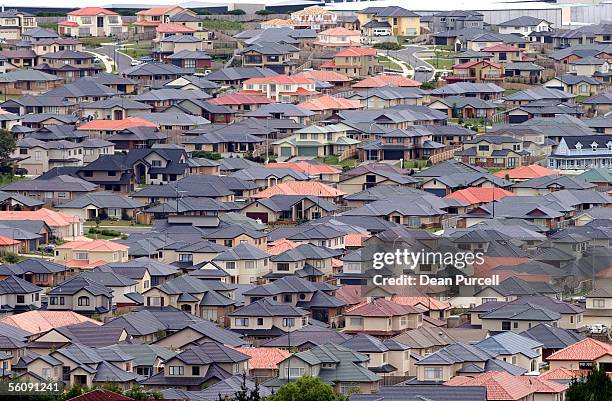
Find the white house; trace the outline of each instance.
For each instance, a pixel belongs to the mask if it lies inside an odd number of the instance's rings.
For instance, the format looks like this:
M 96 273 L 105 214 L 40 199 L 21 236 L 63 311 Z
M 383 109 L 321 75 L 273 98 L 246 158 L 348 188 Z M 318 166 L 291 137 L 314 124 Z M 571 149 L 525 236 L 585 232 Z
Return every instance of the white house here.
M 84 37 L 90 37 L 88 36 L 100 37 L 116 35 L 127 31 L 127 25 L 124 26 L 121 16 L 117 13 L 100 7 L 86 7 L 67 13 L 67 20 L 58 22 L 58 31 L 61 36 Z

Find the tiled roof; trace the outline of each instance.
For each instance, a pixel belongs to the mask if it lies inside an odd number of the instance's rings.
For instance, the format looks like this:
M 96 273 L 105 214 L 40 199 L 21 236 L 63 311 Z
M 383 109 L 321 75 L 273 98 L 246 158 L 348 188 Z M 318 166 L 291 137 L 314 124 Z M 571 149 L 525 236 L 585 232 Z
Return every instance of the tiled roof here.
M 343 192 L 320 182 L 312 181 L 288 181 L 266 189 L 255 194 L 252 198 L 268 198 L 274 195 L 305 195 L 323 197 L 338 197 L 346 194 Z
M 295 75 L 291 76 L 285 75 L 278 75 L 274 76 L 262 77 L 251 78 L 244 81 L 245 84 L 258 83 L 256 84 L 263 83 L 288 84 L 309 84 L 313 83 L 313 80 L 302 76 Z
M 120 15 L 115 12 L 99 7 L 85 7 L 68 13 L 68 15 L 75 16 L 93 16 L 101 14 L 108 15 Z
M 178 6 L 172 6 L 156 7 L 140 11 L 136 13 L 136 15 L 151 16 L 157 16 L 162 15 L 166 13 L 176 7 Z
M 494 175 L 501 178 L 505 178 L 507 175 L 509 179 L 527 179 L 543 177 L 543 176 L 556 175 L 557 173 L 553 170 L 537 165 L 528 165 L 519 167 L 509 170 L 502 170 L 494 173 Z
M 271 255 L 277 255 L 282 253 L 290 249 L 297 248 L 298 244 L 292 241 L 284 239 L 280 239 L 272 242 L 267 248 L 266 252 Z
M 394 87 L 418 87 L 422 84 L 417 81 L 411 79 L 400 75 L 377 75 L 379 76 L 369 77 L 353 85 L 353 88 L 378 88 L 387 86 Z
M 478 64 L 483 63 L 498 69 L 502 68 L 501 65 L 487 60 L 473 60 L 475 61 L 470 61 L 465 63 L 459 64 L 453 66 L 453 69 L 467 69 L 472 67 Z
M 348 48 L 341 51 L 336 54 L 335 53 L 335 57 L 340 57 L 365 56 L 374 56 L 377 54 L 377 50 L 373 48 L 365 47 L 363 48 Z
M 335 28 L 330 28 L 325 30 L 321 32 L 319 32 L 319 35 L 328 36 L 361 36 L 360 32 L 355 30 L 351 30 L 344 27 L 333 27 Z
M 499 188 L 475 187 L 472 187 L 454 192 L 451 194 L 446 196 L 445 199 L 454 199 L 466 204 L 470 205 L 482 203 L 486 203 L 502 199 L 507 196 L 515 196 L 512 192 Z
M 250 370 L 255 369 L 277 369 L 280 362 L 287 358 L 291 354 L 287 351 L 283 349 L 273 347 L 269 347 L 247 348 L 243 347 L 236 350 L 251 357 L 248 362 L 248 366 Z
M 497 44 L 497 45 L 486 47 L 481 49 L 482 52 L 513 52 L 522 51 L 521 49 L 517 47 L 504 44 Z
M 401 305 L 397 303 L 389 301 L 383 298 L 379 299 L 375 299 L 358 304 L 345 310 L 344 315 L 351 316 L 385 317 L 398 316 L 409 314 L 419 313 L 423 310 L 409 305 Z
M 444 384 L 447 385 L 470 386 L 485 386 L 487 390 L 487 400 L 492 401 L 515 401 L 522 400 L 526 397 L 535 393 L 560 393 L 567 389 L 567 386 L 547 380 L 535 377 L 527 376 L 513 376 L 506 372 L 488 372 L 472 378 L 468 377 L 456 376 Z
M 554 353 L 547 358 L 548 361 L 593 361 L 607 355 L 612 357 L 612 345 L 590 338 L 585 338 L 584 340 L 580 341 Z
M 156 31 L 159 33 L 191 33 L 196 31 L 196 30 L 187 26 L 177 23 L 162 23 L 157 26 Z
M 79 126 L 78 129 L 83 130 L 104 130 L 111 131 L 122 130 L 135 127 L 157 127 L 157 124 L 147 121 L 141 118 L 135 117 L 130 117 L 120 120 L 93 120 Z
M 391 299 L 392 302 L 402 305 L 419 306 L 431 310 L 446 310 L 452 308 L 449 302 L 437 300 L 436 298 L 424 296 L 405 296 L 393 295 Z
M 99 388 L 69 399 L 68 401 L 132 401 L 133 399 L 129 397 L 104 389 Z
M 298 161 L 296 162 L 284 162 L 270 163 L 266 165 L 266 168 L 288 168 L 303 172 L 304 173 L 309 175 L 330 174 L 337 174 L 341 173 L 341 170 L 329 165 L 322 163 L 317 163 L 305 161 Z
M 335 82 L 350 82 L 351 78 L 343 74 L 333 71 L 328 71 L 313 70 L 309 71 L 303 71 L 293 76 L 302 76 L 311 79 L 320 81 Z
M 101 325 L 101 323 L 72 311 L 56 311 L 38 310 L 23 313 L 2 318 L 0 322 L 22 329 L 35 334 L 46 332 L 54 328 L 66 326 L 86 322 L 93 322 L 94 324 Z
M 231 105 L 254 104 L 270 104 L 275 103 L 275 101 L 264 96 L 258 95 L 251 95 L 234 93 L 217 97 L 208 101 L 209 103 L 217 105 Z
M 63 213 L 44 208 L 42 208 L 35 211 L 0 211 L 0 220 L 41 220 L 48 224 L 51 227 L 63 227 L 79 221 L 79 218 L 75 216 L 71 216 Z
M 66 249 L 101 252 L 123 251 L 127 251 L 128 247 L 124 245 L 112 241 L 99 239 L 100 240 L 88 241 L 70 241 L 58 246 L 57 249 Z
M 353 100 L 325 95 L 319 97 L 308 100 L 298 104 L 297 106 L 305 109 L 315 111 L 338 110 L 350 110 L 359 109 L 365 107 L 357 100 Z

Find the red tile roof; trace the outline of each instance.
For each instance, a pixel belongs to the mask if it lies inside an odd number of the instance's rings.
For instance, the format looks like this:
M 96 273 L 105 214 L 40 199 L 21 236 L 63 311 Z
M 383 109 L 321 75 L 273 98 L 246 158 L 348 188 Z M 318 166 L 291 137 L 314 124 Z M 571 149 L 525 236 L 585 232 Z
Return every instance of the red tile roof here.
M 125 245 L 115 242 L 109 240 L 97 239 L 99 240 L 87 241 L 70 241 L 56 247 L 56 249 L 69 249 L 81 251 L 82 250 L 88 251 L 103 252 L 126 251 L 130 248 Z
M 387 86 L 394 87 L 418 87 L 422 84 L 415 80 L 399 75 L 379 75 L 377 76 L 369 77 L 353 85 L 353 88 L 378 88 Z
M 343 27 L 336 27 L 328 29 L 327 29 L 319 33 L 319 35 L 336 36 L 361 36 L 360 32 L 355 30 L 351 30 Z
M 537 165 L 528 165 L 519 167 L 509 170 L 502 170 L 494 173 L 494 175 L 501 178 L 505 178 L 507 175 L 509 179 L 525 179 L 538 178 L 551 175 L 556 175 L 557 173 L 553 170 Z
M 159 33 L 189 33 L 194 32 L 197 30 L 196 29 L 177 23 L 162 23 L 157 26 L 156 31 Z
M 58 26 L 79 27 L 78 26 L 80 25 L 76 22 L 74 21 L 70 21 L 66 20 L 64 21 L 62 21 L 58 22 Z
M 359 304 L 364 301 L 365 298 L 361 295 L 362 286 L 358 285 L 342 285 L 336 290 L 335 297 L 343 301 L 348 305 L 354 305 Z
M 86 7 L 84 8 L 78 9 L 70 12 L 66 15 L 77 16 L 93 16 L 101 14 L 108 15 L 119 15 L 118 13 L 99 7 Z
M 102 325 L 102 323 L 84 316 L 75 312 L 69 311 L 58 311 L 36 310 L 9 316 L 0 319 L 0 322 L 16 327 L 34 334 L 43 333 L 55 328 L 86 322 L 93 323 L 97 325 Z
M 270 347 L 246 348 L 237 348 L 236 350 L 251 357 L 248 361 L 248 366 L 249 370 L 256 369 L 277 369 L 280 362 L 287 358 L 291 354 L 287 351 L 282 349 Z
M 355 233 L 352 233 L 345 235 L 344 240 L 345 248 L 346 246 L 351 247 L 360 247 L 363 245 L 363 241 L 369 238 L 370 238 L 370 236 L 366 234 Z
M 298 171 L 302 172 L 309 175 L 330 174 L 338 174 L 342 172 L 342 170 L 326 164 L 320 163 L 310 163 L 306 161 L 298 161 L 296 162 L 284 162 L 270 163 L 265 166 L 267 168 L 289 168 Z
M 429 310 L 444 310 L 451 309 L 452 307 L 449 302 L 441 301 L 431 297 L 421 296 L 402 296 L 394 295 L 390 298 L 392 302 L 402 305 L 419 306 Z
M 332 71 L 309 70 L 311 71 L 303 71 L 299 73 L 294 75 L 294 77 L 301 76 L 309 79 L 321 81 L 334 82 L 350 82 L 352 79 L 345 75 L 338 72 Z
M 508 196 L 514 196 L 515 194 L 509 191 L 499 188 L 475 187 L 472 187 L 457 191 L 445 197 L 445 199 L 453 199 L 461 202 L 467 205 L 486 203 L 500 200 Z
M 68 401 L 132 401 L 133 399 L 129 397 L 108 390 L 102 389 L 95 389 L 95 390 L 88 392 L 72 398 L 68 399 Z
M 9 246 L 16 245 L 20 243 L 20 241 L 10 238 L 2 236 L 0 236 L 0 246 Z
M 594 361 L 604 356 L 612 356 L 612 344 L 607 344 L 591 338 L 586 338 L 550 355 L 546 360 L 551 361 Z
M 298 87 L 295 91 L 289 92 L 279 92 L 279 95 L 315 95 L 320 93 L 316 91 L 311 91 L 306 89 L 302 87 Z
M 93 120 L 79 126 L 77 129 L 82 130 L 102 130 L 111 131 L 122 130 L 135 127 L 156 127 L 159 125 L 137 117 L 130 117 L 120 120 Z
M 74 223 L 79 222 L 79 217 L 68 215 L 62 212 L 52 210 L 43 208 L 33 211 L 0 211 L 0 220 L 38 220 L 43 221 L 51 227 L 54 228 L 67 226 Z
M 488 372 L 472 378 L 460 376 L 455 376 L 445 383 L 445 385 L 460 386 L 482 386 L 486 387 L 487 397 L 487 401 L 516 401 L 521 400 L 533 393 L 532 388 L 517 376 L 513 376 L 506 372 Z
M 208 101 L 212 104 L 232 106 L 230 105 L 255 104 L 269 104 L 276 103 L 275 101 L 266 97 L 261 94 L 257 95 L 252 95 L 237 93 L 232 94 L 226 94 L 210 100 Z
M 373 48 L 365 47 L 351 47 L 353 48 L 348 48 L 341 51 L 335 54 L 335 57 L 360 56 L 374 56 L 377 54 L 377 50 Z
M 475 61 L 470 61 L 465 63 L 453 65 L 453 69 L 467 69 L 472 67 L 478 64 L 483 63 L 488 65 L 494 68 L 501 69 L 502 67 L 501 65 L 487 60 L 473 60 Z
M 579 373 L 579 372 L 564 368 L 557 368 L 543 373 L 539 377 L 543 379 L 550 380 L 570 380 L 576 377 Z
M 383 317 L 398 316 L 417 313 L 421 313 L 423 309 L 408 305 L 401 305 L 382 298 L 367 300 L 361 303 L 351 307 L 345 310 L 344 315 L 349 316 Z
M 324 95 L 319 97 L 308 100 L 297 105 L 298 107 L 313 111 L 340 110 L 350 110 L 359 109 L 365 107 L 358 100 L 354 100 L 342 98 L 339 98 L 327 95 Z
M 267 198 L 277 194 L 288 195 L 305 195 L 330 198 L 334 198 L 346 195 L 346 193 L 320 182 L 314 181 L 288 181 L 265 189 L 253 195 L 253 198 Z
M 282 253 L 290 249 L 297 248 L 298 244 L 292 241 L 285 239 L 281 239 L 274 241 L 267 247 L 266 252 L 271 255 L 277 255 Z
M 173 6 L 157 7 L 148 9 L 137 12 L 136 15 L 155 16 L 162 15 L 176 7 L 178 7 L 175 5 L 171 5 Z
M 482 52 L 503 52 L 514 51 L 514 52 L 518 51 L 522 51 L 523 50 L 519 48 L 514 46 L 503 44 L 497 44 L 497 45 L 486 47 L 481 49 Z

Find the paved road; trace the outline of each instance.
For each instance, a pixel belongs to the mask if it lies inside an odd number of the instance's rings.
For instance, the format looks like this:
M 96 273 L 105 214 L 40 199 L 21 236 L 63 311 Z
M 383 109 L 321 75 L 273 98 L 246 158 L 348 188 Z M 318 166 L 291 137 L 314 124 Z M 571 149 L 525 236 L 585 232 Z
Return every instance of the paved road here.
M 120 72 L 127 69 L 131 67 L 131 63 L 132 59 L 126 55 L 116 51 L 116 55 L 114 57 L 113 53 L 115 50 L 120 49 L 120 45 L 112 45 L 103 45 L 93 50 L 96 52 L 105 55 L 109 57 L 114 61 L 116 60 L 117 66 L 117 71 Z
M 415 53 L 424 50 L 425 48 L 421 46 L 408 46 L 403 49 L 396 51 L 390 51 L 389 54 L 393 57 L 401 60 L 407 63 L 412 66 L 415 71 L 414 75 L 414 79 L 420 82 L 426 82 L 432 80 L 435 74 L 434 71 L 435 71 L 433 66 L 425 61 L 417 57 Z M 433 70 L 430 72 L 422 72 L 416 71 L 416 68 L 420 66 L 425 66 L 430 68 Z

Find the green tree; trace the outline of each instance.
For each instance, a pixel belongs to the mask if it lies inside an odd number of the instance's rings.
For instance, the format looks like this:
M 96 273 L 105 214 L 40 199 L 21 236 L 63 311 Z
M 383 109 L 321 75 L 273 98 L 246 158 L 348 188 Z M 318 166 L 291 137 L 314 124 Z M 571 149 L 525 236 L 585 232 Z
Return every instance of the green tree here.
M 0 129 L 0 168 L 2 173 L 8 173 L 12 172 L 12 164 L 11 153 L 15 150 L 16 146 L 16 140 L 9 131 L 4 129 Z
M 306 376 L 294 381 L 290 382 L 280 387 L 277 392 L 268 398 L 267 401 L 346 401 L 345 397 L 334 392 L 333 388 L 329 385 L 324 383 L 317 377 L 312 377 Z
M 585 378 L 575 379 L 571 382 L 566 394 L 566 401 L 608 401 L 612 400 L 612 380 L 603 369 L 595 369 Z
M 156 391 L 147 391 L 143 389 L 140 385 L 134 385 L 131 389 L 124 392 L 125 396 L 132 398 L 136 400 L 143 400 L 160 399 L 162 398 L 162 394 Z

